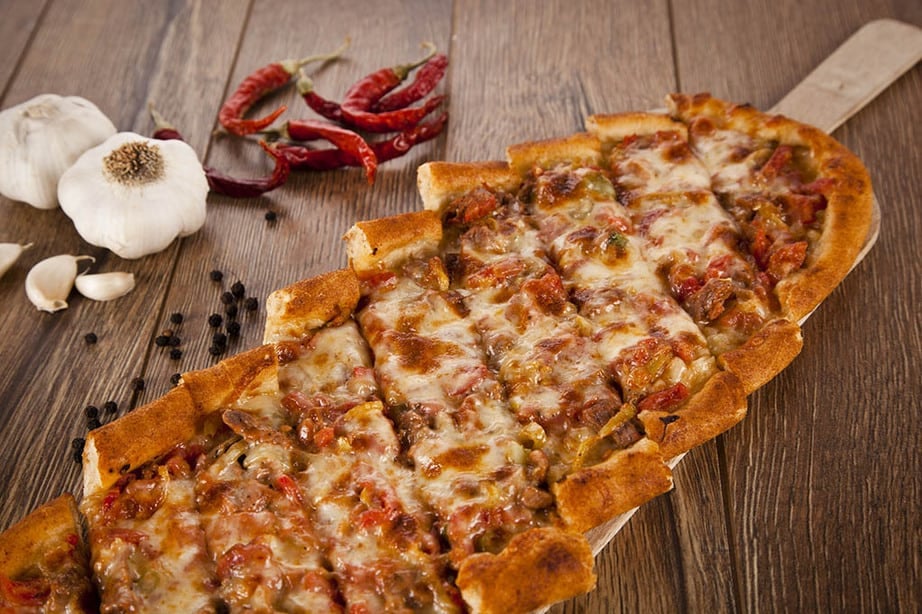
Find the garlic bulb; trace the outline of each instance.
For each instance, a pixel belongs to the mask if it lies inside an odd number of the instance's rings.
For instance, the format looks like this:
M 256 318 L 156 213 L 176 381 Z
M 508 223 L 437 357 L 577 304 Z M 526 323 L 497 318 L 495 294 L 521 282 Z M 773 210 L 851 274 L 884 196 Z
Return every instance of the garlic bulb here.
M 187 143 L 177 140 L 153 140 L 128 131 L 112 136 L 100 145 L 87 151 L 64 174 L 59 182 L 58 195 L 62 210 L 70 217 L 80 235 L 89 243 L 110 249 L 122 258 L 133 259 L 164 250 L 175 238 L 195 233 L 205 222 L 208 185 L 204 170 L 193 149 Z
M 65 254 L 44 259 L 33 266 L 27 275 L 25 283 L 27 297 L 39 310 L 53 312 L 68 308 L 66 300 L 72 289 L 77 275 L 77 263 L 82 260 L 95 260 L 90 256 L 74 256 Z
M 2 277 L 5 273 L 16 261 L 24 250 L 29 248 L 33 245 L 31 243 L 24 245 L 13 243 L 0 243 L 0 277 Z
M 43 94 L 0 112 L 0 194 L 17 201 L 22 201 L 42 210 L 57 207 L 57 185 L 61 175 L 86 150 L 101 143 L 116 132 L 115 126 L 93 103 L 76 96 L 63 97 L 55 94 Z
M 75 282 L 76 289 L 85 297 L 98 301 L 109 301 L 123 296 L 131 291 L 135 286 L 134 274 L 122 272 L 111 272 L 96 274 L 81 274 L 76 277 Z

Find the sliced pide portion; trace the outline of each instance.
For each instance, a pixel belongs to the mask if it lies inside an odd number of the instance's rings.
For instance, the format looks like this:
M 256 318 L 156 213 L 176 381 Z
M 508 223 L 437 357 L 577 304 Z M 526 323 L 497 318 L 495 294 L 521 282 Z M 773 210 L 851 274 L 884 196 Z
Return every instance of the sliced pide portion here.
M 588 129 L 600 138 L 608 156 L 609 168 L 618 201 L 624 205 L 644 256 L 664 279 L 672 295 L 702 330 L 711 350 L 726 369 L 734 373 L 742 382 L 747 393 L 753 391 L 783 369 L 798 353 L 802 344 L 798 325 L 782 318 L 779 305 L 753 257 L 745 248 L 745 241 L 736 221 L 723 209 L 710 189 L 710 173 L 688 147 L 686 126 L 664 115 L 631 113 L 623 115 L 592 116 L 587 121 Z M 757 334 L 761 343 L 751 342 Z
M 458 585 L 466 602 L 477 610 L 483 606 L 478 596 L 484 573 L 511 573 L 520 565 L 533 565 L 531 579 L 537 585 L 559 582 L 559 577 L 537 575 L 542 569 L 537 563 L 554 552 L 580 562 L 565 588 L 552 597 L 556 599 L 577 594 L 593 583 L 591 553 L 583 537 L 572 538 L 559 528 L 550 493 L 523 441 L 523 429 L 506 406 L 502 387 L 489 369 L 477 331 L 460 294 L 450 288 L 449 275 L 439 251 L 443 231 L 437 215 L 429 211 L 396 217 L 383 222 L 386 228 L 402 227 L 416 238 L 415 257 L 393 259 L 386 253 L 369 254 L 365 246 L 378 244 L 369 238 L 378 234 L 377 221 L 367 222 L 347 233 L 347 250 L 352 264 L 362 281 L 363 298 L 356 318 L 373 351 L 376 373 L 389 416 L 396 426 L 402 454 L 411 468 L 422 500 L 436 514 L 436 526 L 448 546 L 448 560 L 460 575 L 475 579 L 467 587 Z M 533 544 L 524 560 L 505 553 L 518 538 Z M 482 565 L 485 558 L 493 565 Z
M 713 189 L 724 208 L 737 220 L 748 248 L 768 286 L 774 289 L 784 315 L 794 322 L 804 318 L 841 282 L 855 261 L 871 226 L 873 200 L 869 175 L 859 159 L 834 139 L 817 129 L 781 116 L 765 114 L 750 105 L 738 105 L 716 99 L 707 94 L 672 94 L 665 99 L 671 114 L 688 125 L 691 149 L 712 175 Z
M 671 477 L 656 445 L 641 444 L 644 429 L 631 405 L 624 407 L 590 336 L 591 328 L 570 302 L 562 282 L 546 256 L 535 225 L 512 194 L 493 190 L 484 184 L 446 203 L 442 210 L 446 234 L 443 246 L 451 273 L 452 287 L 459 291 L 480 336 L 489 365 L 503 387 L 510 410 L 523 428 L 521 439 L 539 476 L 555 494 L 557 511 L 571 529 L 582 531 L 622 513 L 671 488 Z M 601 496 L 584 497 L 579 485 L 590 483 L 579 475 L 589 466 L 595 479 L 589 487 Z M 436 169 L 430 176 L 445 175 L 463 176 L 464 170 Z M 630 456 L 634 472 L 623 475 L 626 457 Z M 634 479 L 641 470 L 646 475 L 643 481 Z
M 663 435 L 658 442 L 667 459 L 713 437 L 739 421 L 745 415 L 745 392 L 735 375 L 720 370 L 699 327 L 670 294 L 666 284 L 643 254 L 642 242 L 625 207 L 617 201 L 615 188 L 600 167 L 602 146 L 597 138 L 586 135 L 580 139 L 574 156 L 574 139 L 513 146 L 507 151 L 514 168 L 532 168 L 519 196 L 532 216 L 550 256 L 579 312 L 592 326 L 591 334 L 599 353 L 619 387 L 624 402 L 634 407 L 648 434 L 659 430 Z M 729 393 L 707 408 L 700 407 L 700 392 L 718 384 Z M 595 161 L 584 162 L 585 152 L 594 141 L 597 154 Z M 548 166 L 530 163 L 537 160 Z
M 164 397 L 90 433 L 84 453 L 85 491 L 81 508 L 87 519 L 94 577 L 99 588 L 102 611 L 215 611 L 221 604 L 219 571 L 210 553 L 197 497 L 197 475 L 211 450 L 227 436 L 221 424 L 223 408 L 244 398 L 259 398 L 277 388 L 277 368 L 274 349 L 265 346 L 235 356 L 210 369 L 186 374 L 180 385 Z M 139 437 L 139 433 L 151 433 L 152 438 Z
M 89 563 L 76 504 L 72 495 L 64 494 L 39 507 L 0 534 L 0 610 L 8 612 L 93 612 L 98 610 L 97 597 L 91 581 Z

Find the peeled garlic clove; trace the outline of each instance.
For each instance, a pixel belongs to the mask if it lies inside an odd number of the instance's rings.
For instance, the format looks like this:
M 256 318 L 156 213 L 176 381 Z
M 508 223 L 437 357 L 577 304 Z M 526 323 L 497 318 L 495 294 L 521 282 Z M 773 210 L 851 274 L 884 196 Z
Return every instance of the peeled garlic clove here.
M 33 245 L 31 243 L 23 245 L 14 243 L 0 243 L 0 277 L 2 277 L 5 273 L 16 261 L 24 250 L 29 248 Z
M 76 277 L 75 285 L 79 293 L 88 298 L 98 301 L 109 301 L 123 296 L 131 291 L 136 286 L 133 273 L 117 272 L 96 274 L 81 274 Z
M 52 313 L 68 307 L 66 300 L 74 284 L 77 274 L 77 263 L 82 260 L 95 260 L 90 256 L 74 256 L 65 254 L 44 259 L 33 266 L 27 275 L 25 283 L 26 293 L 30 301 L 40 310 Z

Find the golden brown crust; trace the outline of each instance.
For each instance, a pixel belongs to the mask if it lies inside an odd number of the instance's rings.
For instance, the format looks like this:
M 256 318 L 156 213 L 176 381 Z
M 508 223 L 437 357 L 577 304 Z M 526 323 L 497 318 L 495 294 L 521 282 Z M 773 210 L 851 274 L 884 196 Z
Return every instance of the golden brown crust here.
M 278 363 L 277 354 L 273 345 L 267 344 L 225 359 L 210 368 L 186 373 L 182 375 L 182 384 L 187 390 L 199 413 L 204 415 L 229 406 L 238 400 L 255 394 L 264 393 L 278 393 Z
M 356 223 L 344 236 L 350 265 L 359 277 L 398 267 L 409 257 L 423 257 L 436 254 L 442 235 L 441 221 L 436 213 L 427 210 L 408 213 Z
M 748 395 L 766 383 L 785 368 L 801 352 L 803 341 L 800 326 L 788 320 L 780 319 L 769 322 L 740 347 L 718 355 L 718 363 L 726 370 L 736 375 L 742 384 L 744 392 Z
M 0 534 L 0 573 L 8 578 L 13 578 L 36 565 L 42 558 L 44 552 L 61 544 L 70 539 L 77 541 L 78 547 L 82 547 L 81 530 L 76 504 L 73 495 L 64 494 L 39 507 Z
M 604 148 L 620 141 L 631 135 L 644 135 L 653 134 L 660 131 L 672 131 L 679 132 L 683 139 L 687 140 L 688 132 L 687 126 L 665 114 L 633 112 L 614 114 L 599 114 L 590 116 L 586 122 L 586 130 L 600 139 Z
M 266 323 L 264 335 L 264 343 L 275 343 L 283 341 L 297 341 L 314 330 L 326 325 L 337 326 L 351 315 L 357 304 L 360 297 L 360 288 L 358 279 L 352 269 L 342 269 L 302 280 L 270 294 L 266 301 Z
M 498 190 L 511 191 L 517 188 L 522 182 L 520 175 L 512 171 L 506 162 L 489 161 L 469 163 L 429 162 L 419 167 L 417 175 L 417 185 L 425 208 L 440 214 L 446 205 L 454 199 L 478 187 L 484 186 Z
M 510 614 L 531 611 L 591 590 L 595 584 L 591 547 L 583 536 L 551 528 L 538 528 L 516 535 L 500 554 L 479 553 L 470 556 L 461 563 L 456 583 L 472 612 Z
M 569 530 L 581 533 L 632 509 L 672 488 L 671 470 L 665 463 L 658 445 L 645 437 L 628 448 L 616 452 L 602 463 L 577 470 L 552 486 L 560 516 Z
M 588 133 L 578 133 L 567 137 L 517 144 L 507 148 L 507 156 L 510 166 L 514 172 L 521 176 L 525 176 L 535 168 L 548 169 L 562 163 L 591 166 L 600 166 L 602 161 L 601 143 L 597 137 Z
M 746 398 L 742 385 L 736 376 L 728 372 L 718 372 L 677 411 L 670 413 L 659 411 L 644 411 L 637 415 L 644 425 L 647 437 L 658 443 L 664 459 L 671 459 L 713 438 L 738 423 L 745 416 L 747 407 Z
M 124 474 L 165 453 L 175 446 L 193 437 L 198 431 L 198 412 L 186 386 L 181 384 L 161 397 L 89 433 L 83 452 L 83 480 L 84 498 L 112 485 Z
M 749 105 L 734 104 L 716 99 L 707 94 L 671 94 L 666 101 L 673 115 L 686 122 L 698 117 L 708 117 L 718 126 L 735 129 L 758 138 L 806 147 L 811 152 L 818 176 L 832 181 L 832 187 L 822 191 L 827 200 L 821 237 L 812 247 L 804 267 L 778 283 L 776 292 L 786 316 L 793 321 L 798 321 L 810 314 L 829 293 L 842 281 L 853 265 L 869 233 L 872 224 L 873 196 L 870 178 L 865 167 L 853 153 L 821 130 L 783 116 L 764 113 Z

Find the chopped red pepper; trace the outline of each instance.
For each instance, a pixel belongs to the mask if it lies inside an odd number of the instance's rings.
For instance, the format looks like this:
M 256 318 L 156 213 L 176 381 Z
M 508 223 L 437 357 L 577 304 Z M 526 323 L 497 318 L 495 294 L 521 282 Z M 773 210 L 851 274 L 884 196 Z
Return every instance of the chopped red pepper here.
M 655 392 L 643 398 L 637 405 L 639 411 L 666 411 L 678 405 L 687 398 L 689 391 L 685 384 L 679 382 L 671 387 Z

